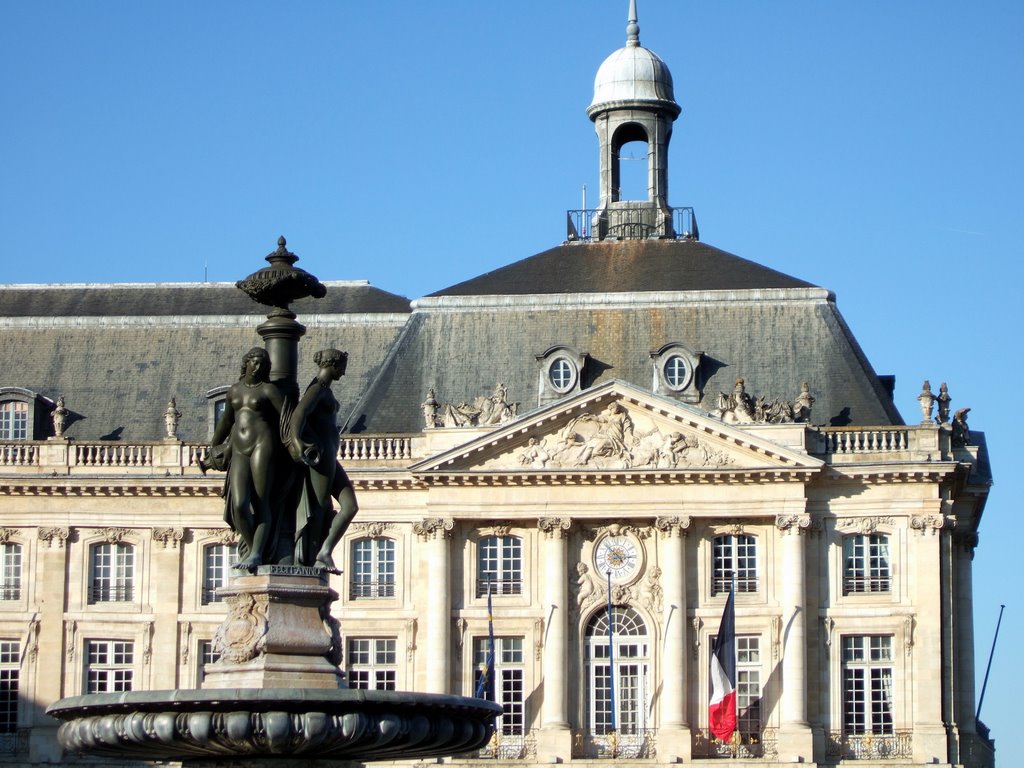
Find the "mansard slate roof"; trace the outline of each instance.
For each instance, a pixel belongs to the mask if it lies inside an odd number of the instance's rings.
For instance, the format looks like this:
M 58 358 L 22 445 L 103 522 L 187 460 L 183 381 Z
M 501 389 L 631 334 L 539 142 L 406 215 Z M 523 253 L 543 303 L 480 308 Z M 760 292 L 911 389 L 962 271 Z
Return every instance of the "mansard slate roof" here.
M 508 295 L 534 294 L 721 290 L 812 287 L 811 284 L 697 241 L 675 240 L 626 240 L 591 243 L 564 244 L 437 292 L 430 296 Z
M 540 371 L 536 358 L 555 345 L 568 345 L 590 356 L 582 378 L 584 388 L 617 378 L 650 389 L 654 376 L 650 353 L 673 341 L 704 354 L 701 408 L 715 409 L 719 392 L 731 392 L 737 377 L 744 377 L 748 394 L 793 401 L 806 380 L 816 400 L 811 421 L 821 424 L 882 425 L 903 423 L 899 414 L 840 315 L 830 292 L 698 242 L 625 241 L 561 246 L 420 299 L 387 367 L 348 421 L 348 430 L 373 432 L 410 431 L 423 427 L 419 407 L 430 387 L 435 389 L 437 402 L 459 404 L 490 393 L 499 380 L 507 386 L 509 402 L 519 402 L 520 414 L 538 407 Z
M 590 356 L 581 380 L 585 389 L 616 378 L 650 391 L 654 379 L 651 352 L 674 341 L 703 354 L 700 408 L 714 409 L 719 392 L 731 392 L 737 377 L 744 377 L 749 395 L 794 400 L 806 380 L 816 400 L 811 421 L 820 424 L 883 425 L 903 422 L 840 315 L 831 292 L 698 242 L 626 241 L 560 246 L 428 296 L 413 303 L 362 283 L 329 283 L 326 299 L 293 304 L 308 332 L 300 345 L 300 387 L 313 377 L 312 351 L 331 345 L 349 351 L 349 373 L 333 388 L 341 404 L 340 422 L 348 432 L 418 432 L 423 426 L 421 404 L 431 387 L 440 403 L 472 402 L 502 381 L 522 414 L 539 406 L 540 369 L 537 357 L 555 345 L 567 345 Z M 261 341 L 255 330 L 267 311 L 229 284 L 0 287 L 0 386 L 24 387 L 52 400 L 63 394 L 72 413 L 65 434 L 75 439 L 149 440 L 163 437 L 163 411 L 173 395 L 182 414 L 178 435 L 185 440 L 207 440 L 210 430 L 208 391 L 237 381 L 241 355 Z
M 167 283 L 163 284 L 47 285 L 14 285 L 0 286 L 0 317 L 37 316 L 41 317 L 102 316 L 235 315 L 265 316 L 268 310 L 237 289 L 233 283 Z M 409 312 L 409 299 L 373 287 L 364 281 L 326 282 L 327 294 L 323 299 L 303 299 L 292 304 L 291 309 L 298 314 L 378 313 Z
M 255 329 L 268 311 L 230 284 L 0 287 L 0 386 L 22 387 L 52 401 L 62 394 L 71 413 L 64 434 L 78 440 L 119 439 L 127 441 L 163 438 L 163 413 L 171 396 L 182 414 L 177 435 L 187 441 L 206 441 L 211 432 L 209 391 L 237 381 L 242 356 L 251 347 L 263 344 Z M 314 377 L 313 351 L 332 346 L 351 352 L 347 375 L 333 387 L 344 413 L 351 408 L 376 374 L 409 315 L 409 301 L 361 283 L 327 283 L 328 293 L 322 301 L 304 300 L 293 305 L 307 329 L 300 351 L 300 387 Z M 49 418 L 40 419 L 45 437 Z

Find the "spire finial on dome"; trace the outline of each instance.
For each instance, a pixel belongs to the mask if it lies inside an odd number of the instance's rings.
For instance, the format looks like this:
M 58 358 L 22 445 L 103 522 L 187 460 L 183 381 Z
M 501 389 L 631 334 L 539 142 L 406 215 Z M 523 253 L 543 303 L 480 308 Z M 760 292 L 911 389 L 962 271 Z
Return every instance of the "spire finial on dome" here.
M 627 47 L 636 47 L 640 45 L 639 36 L 639 28 L 636 7 L 636 0 L 630 0 L 629 17 L 627 27 Z

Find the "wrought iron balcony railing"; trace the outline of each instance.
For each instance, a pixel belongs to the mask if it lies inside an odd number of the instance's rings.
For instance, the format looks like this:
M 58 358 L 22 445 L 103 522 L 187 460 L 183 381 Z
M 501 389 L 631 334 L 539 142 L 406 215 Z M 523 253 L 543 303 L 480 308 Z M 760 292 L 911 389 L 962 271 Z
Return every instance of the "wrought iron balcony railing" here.
M 882 577 L 866 577 L 844 576 L 843 583 L 843 591 L 844 595 L 856 594 L 879 593 L 889 593 L 891 590 L 891 580 L 888 576 Z
M 636 729 L 625 728 L 605 733 L 596 733 L 588 729 L 573 730 L 572 757 L 576 759 L 643 759 L 656 757 L 656 731 L 652 729 Z
M 576 209 L 567 211 L 567 242 L 592 242 L 604 239 L 646 239 L 654 237 L 668 237 L 680 240 L 700 240 L 693 207 L 668 208 L 671 218 L 671 227 L 664 220 L 665 214 L 651 203 L 614 203 L 610 209 Z
M 89 603 L 107 602 L 131 602 L 134 598 L 134 590 L 132 584 L 109 585 L 105 584 L 92 584 L 88 590 L 88 599 Z
M 758 580 L 756 576 L 736 577 L 735 585 L 737 593 L 756 593 L 758 590 Z M 732 587 L 732 577 L 726 577 L 716 576 L 712 578 L 712 594 L 727 594 Z
M 21 588 L 20 583 L 7 583 L 5 584 L 0 584 L 0 600 L 4 601 L 21 599 Z
M 349 594 L 351 599 L 374 599 L 391 598 L 395 596 L 395 583 L 393 579 L 382 581 L 366 581 L 353 579 L 350 585 L 350 589 Z
M 724 742 L 712 735 L 708 729 L 697 729 L 693 731 L 692 757 L 697 758 L 762 759 L 773 760 L 778 758 L 777 729 L 766 729 L 754 732 L 736 732 L 732 740 Z
M 526 733 L 503 733 L 499 731 L 495 731 L 490 742 L 477 753 L 476 757 L 483 759 L 508 760 L 517 760 L 534 759 L 536 755 L 536 734 L 532 730 Z
M 848 760 L 895 760 L 912 758 L 913 754 L 912 731 L 896 730 L 889 733 L 859 734 L 852 734 L 841 731 L 831 731 L 827 733 L 826 750 L 826 758 L 833 760 L 837 759 Z
M 522 594 L 522 581 L 521 577 L 504 578 L 492 578 L 480 577 L 477 582 L 476 597 L 485 597 L 490 589 L 491 594 L 495 596 L 508 595 L 518 595 Z

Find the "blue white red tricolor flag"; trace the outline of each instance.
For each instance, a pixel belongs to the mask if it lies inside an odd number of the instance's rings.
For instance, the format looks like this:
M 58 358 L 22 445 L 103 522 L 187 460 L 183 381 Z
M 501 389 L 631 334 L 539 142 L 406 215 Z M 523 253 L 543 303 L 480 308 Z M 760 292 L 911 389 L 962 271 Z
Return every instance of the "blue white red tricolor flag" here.
M 730 590 L 726 603 L 718 634 L 712 648 L 710 670 L 709 726 L 713 735 L 723 741 L 730 741 L 737 726 L 736 701 L 736 647 L 734 590 Z
M 488 613 L 488 645 L 485 669 L 480 675 L 475 696 L 494 701 L 495 653 L 495 641 L 493 625 L 493 613 L 490 583 L 488 583 L 487 609 Z

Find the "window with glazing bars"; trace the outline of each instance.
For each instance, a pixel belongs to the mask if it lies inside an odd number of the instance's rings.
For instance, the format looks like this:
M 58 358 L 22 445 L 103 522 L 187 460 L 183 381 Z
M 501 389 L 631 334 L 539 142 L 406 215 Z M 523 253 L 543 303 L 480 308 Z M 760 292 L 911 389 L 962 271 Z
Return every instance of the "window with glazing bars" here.
M 201 686 L 207 670 L 207 666 L 216 663 L 220 658 L 220 654 L 215 651 L 213 640 L 200 640 L 198 646 L 197 683 L 197 687 Z
M 91 640 L 86 642 L 86 664 L 85 668 L 86 684 L 86 692 L 90 694 L 110 692 L 131 691 L 133 683 L 134 653 L 133 643 L 129 641 L 103 640 Z
M 25 402 L 13 401 L 5 401 L 0 404 L 0 440 L 28 440 L 28 406 Z
M 0 641 L 0 733 L 9 734 L 17 732 L 18 720 L 18 698 L 20 679 L 20 642 L 16 640 L 5 639 Z
M 715 537 L 713 544 L 713 557 L 712 594 L 728 593 L 731 588 L 733 576 L 735 576 L 736 592 L 757 592 L 758 586 L 756 539 L 751 535 L 725 535 Z
M 525 668 L 523 648 L 524 638 L 520 637 L 495 637 L 495 678 L 486 688 L 486 698 L 494 701 L 502 706 L 503 712 L 496 720 L 495 727 L 499 733 L 509 735 L 520 735 L 524 734 L 525 710 L 524 682 Z M 474 694 L 478 689 L 481 677 L 486 669 L 488 650 L 488 637 L 474 637 L 473 644 L 474 672 L 473 687 Z
M 881 534 L 858 534 L 847 536 L 843 539 L 844 564 L 843 585 L 844 594 L 867 593 L 885 593 L 891 591 L 891 574 L 889 536 Z
M 134 546 L 124 543 L 104 543 L 94 545 L 91 549 L 89 603 L 129 601 L 134 600 Z
M 395 578 L 396 568 L 394 540 L 386 538 L 361 538 L 352 542 L 352 550 L 350 582 L 350 598 L 355 599 L 374 599 L 395 597 Z
M 863 734 L 889 734 L 893 732 L 893 676 L 892 635 L 865 635 L 861 636 L 843 636 L 842 641 L 843 724 L 845 733 L 854 735 Z
M 0 546 L 0 590 L 0 600 L 19 600 L 21 596 L 22 548 L 20 544 L 8 542 Z
M 478 547 L 477 587 L 476 592 L 478 597 L 485 596 L 490 588 L 492 595 L 517 595 L 522 593 L 522 540 L 516 536 L 487 536 L 480 539 Z
M 212 544 L 204 547 L 204 566 L 202 596 L 202 605 L 219 602 L 224 599 L 216 593 L 219 588 L 227 585 L 232 575 L 232 568 L 238 559 L 238 551 L 237 544 Z
M 392 637 L 382 638 L 350 638 L 348 642 L 347 667 L 347 680 L 350 688 L 376 690 L 396 690 L 397 674 L 397 639 Z

